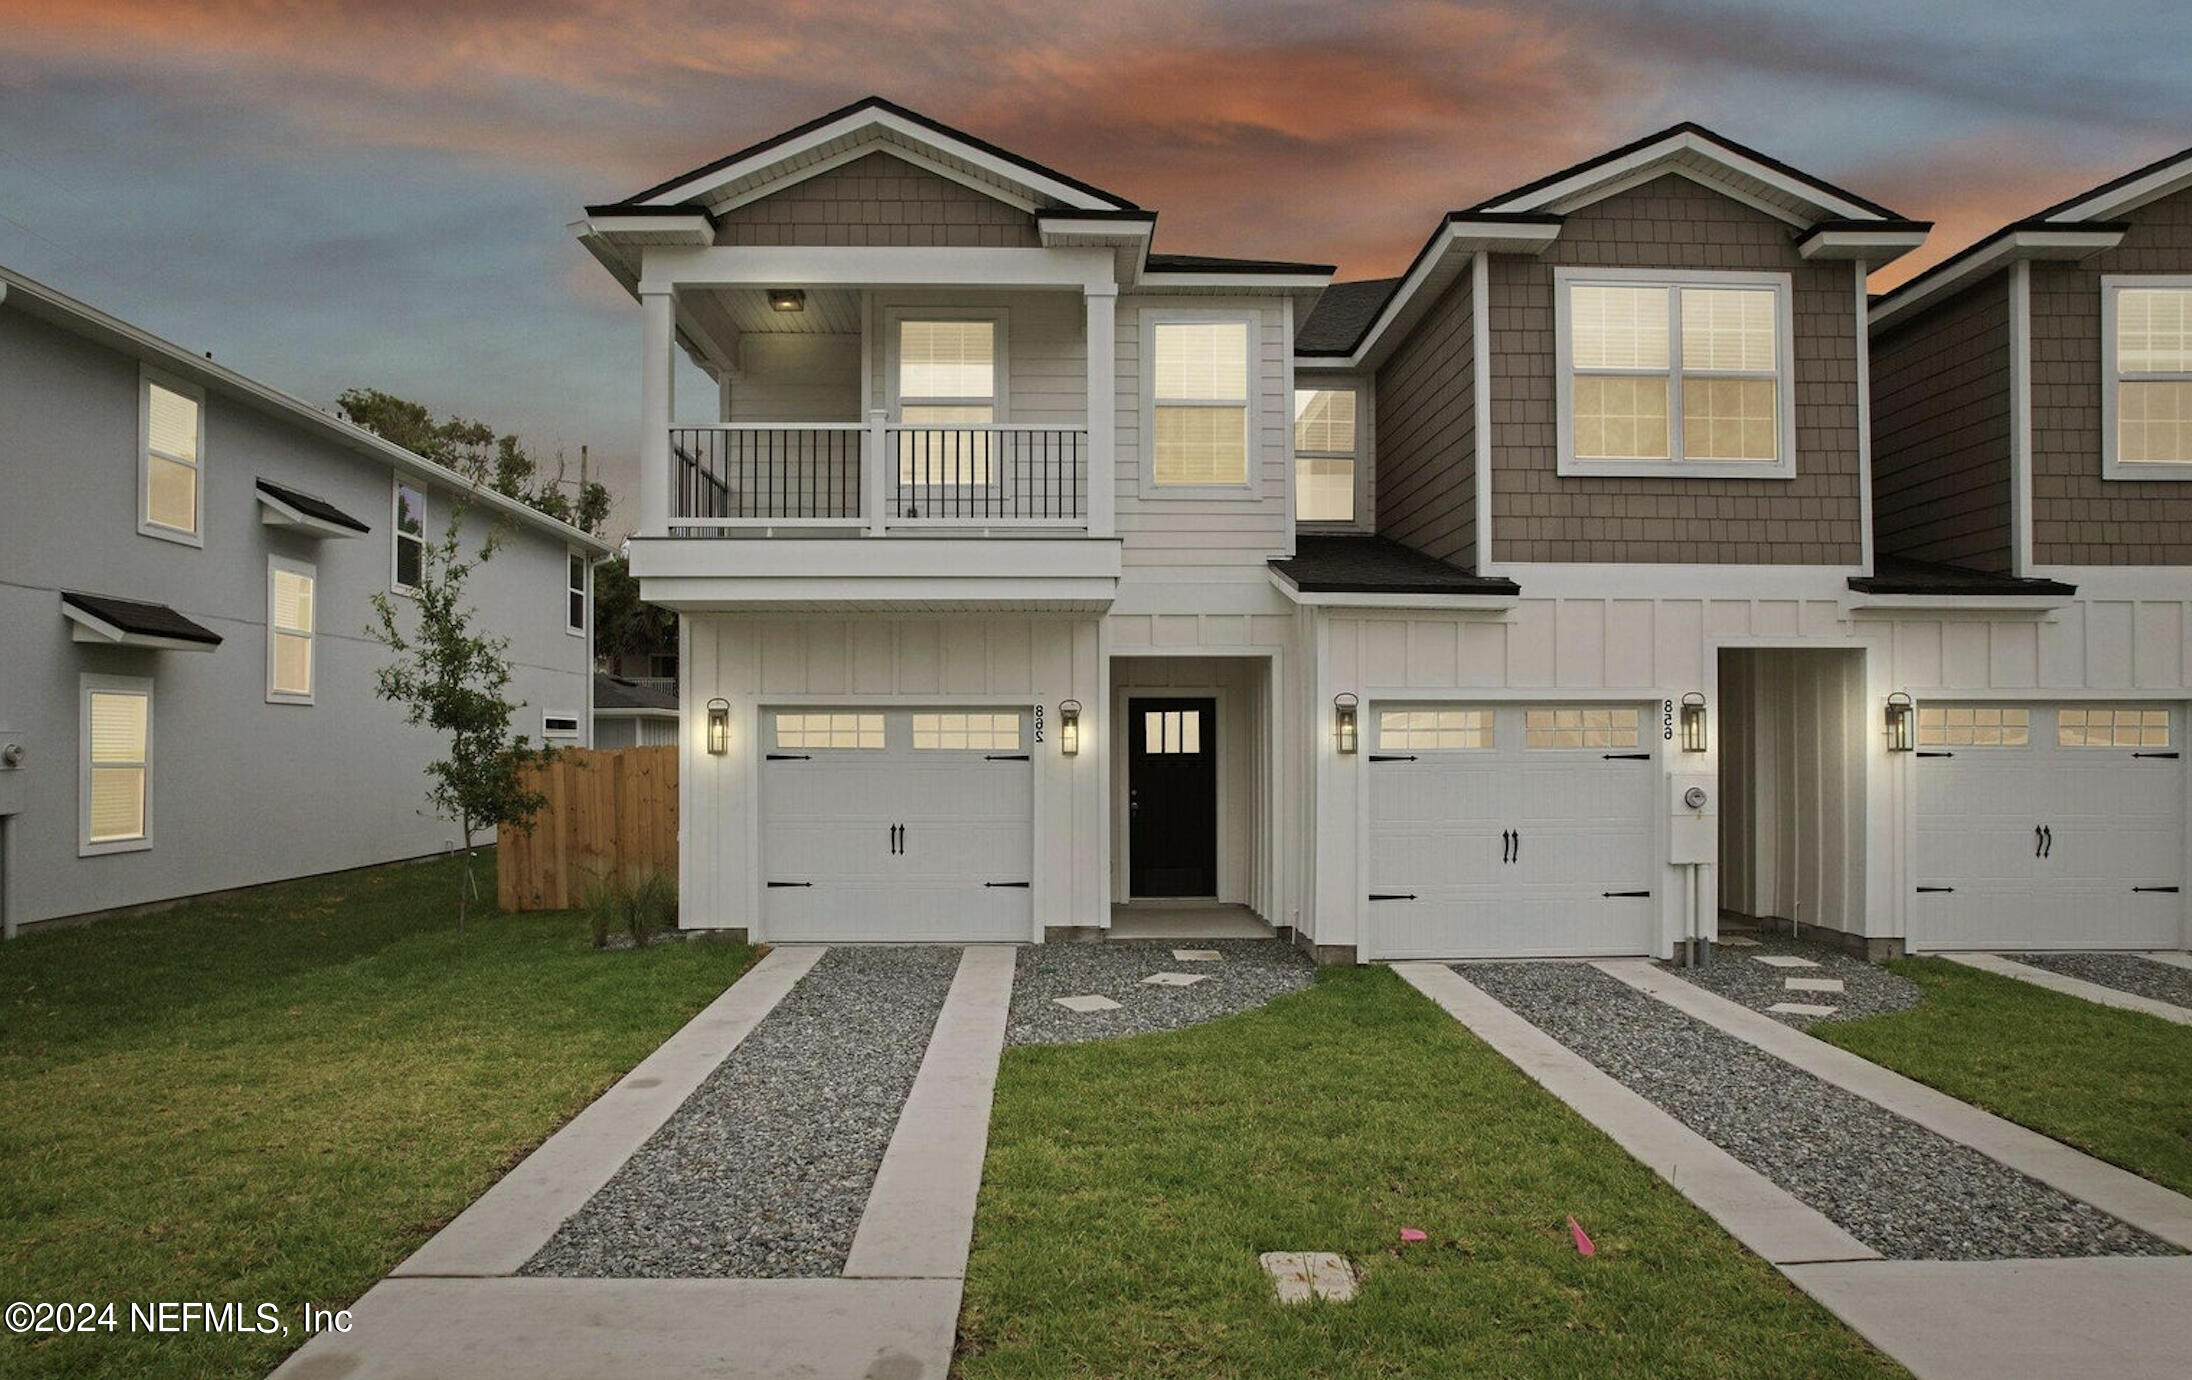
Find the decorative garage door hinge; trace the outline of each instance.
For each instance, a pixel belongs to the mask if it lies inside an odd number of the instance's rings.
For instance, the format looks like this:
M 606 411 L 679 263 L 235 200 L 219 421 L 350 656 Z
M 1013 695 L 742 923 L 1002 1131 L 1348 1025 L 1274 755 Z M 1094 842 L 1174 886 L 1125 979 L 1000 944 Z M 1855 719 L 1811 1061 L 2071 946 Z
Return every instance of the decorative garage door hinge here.
M 811 760 L 811 754 L 786 754 L 770 753 L 765 756 L 766 761 L 804 761 Z
M 1916 892 L 1921 894 L 1954 892 L 1954 888 L 1946 886 L 1921 886 L 1915 888 Z
M 1652 761 L 1651 753 L 1607 753 L 1602 755 L 1602 760 L 1641 761 Z
M 2180 758 L 2180 753 L 2174 751 L 2156 752 L 2142 752 L 2133 752 L 2133 758 L 2145 758 L 2174 760 Z
M 1951 758 L 1956 754 L 1952 752 L 1940 751 L 1920 751 L 1915 754 L 1918 758 Z
M 1418 760 L 1414 754 L 1404 755 L 1395 754 L 1391 755 L 1371 754 L 1368 759 L 1371 763 L 1401 761 L 1414 761 Z
M 1032 759 L 1029 754 L 987 754 L 984 760 L 989 761 L 1028 761 Z
M 2174 894 L 2180 892 L 2180 887 L 2173 885 L 2167 886 L 2134 886 L 2132 889 L 2134 893 L 2167 893 Z
M 1602 898 L 1649 898 L 1652 893 L 1648 890 L 1633 890 L 1631 891 L 1610 891 L 1602 892 Z
M 768 888 L 810 888 L 815 884 L 810 881 L 772 881 L 765 882 Z
M 1025 889 L 1030 888 L 1031 883 L 1027 881 L 991 881 L 983 883 L 986 888 L 1012 888 Z
M 1370 893 L 1367 898 L 1370 902 L 1401 900 L 1413 901 L 1419 898 L 1413 893 Z

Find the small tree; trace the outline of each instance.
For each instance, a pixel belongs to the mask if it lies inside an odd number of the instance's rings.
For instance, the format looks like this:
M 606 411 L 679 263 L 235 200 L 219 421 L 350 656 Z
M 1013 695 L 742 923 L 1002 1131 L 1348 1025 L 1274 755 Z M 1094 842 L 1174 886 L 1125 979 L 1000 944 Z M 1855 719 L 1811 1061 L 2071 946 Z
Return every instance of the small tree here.
M 520 703 L 509 699 L 508 639 L 474 632 L 476 609 L 464 603 L 465 584 L 476 566 L 493 558 L 502 534 L 493 531 L 472 559 L 460 555 L 466 506 L 459 502 L 441 541 L 423 545 L 421 570 L 408 600 L 416 614 L 406 632 L 397 600 L 384 592 L 373 595 L 375 621 L 366 631 L 396 657 L 377 672 L 377 695 L 405 706 L 407 723 L 426 726 L 445 739 L 445 755 L 425 768 L 432 781 L 426 797 L 438 813 L 461 827 L 465 857 L 464 883 L 460 896 L 459 927 L 462 934 L 477 886 L 473 871 L 474 835 L 487 828 L 528 830 L 546 798 L 526 785 L 528 771 L 555 756 L 553 750 L 534 746 L 509 726 Z

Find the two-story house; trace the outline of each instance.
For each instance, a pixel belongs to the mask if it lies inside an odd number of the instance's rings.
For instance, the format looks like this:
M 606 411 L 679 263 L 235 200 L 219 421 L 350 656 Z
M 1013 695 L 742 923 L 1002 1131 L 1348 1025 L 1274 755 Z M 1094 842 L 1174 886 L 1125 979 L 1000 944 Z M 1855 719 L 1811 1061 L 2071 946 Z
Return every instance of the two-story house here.
M 1931 918 L 1928 812 L 1905 738 L 1970 729 L 1968 675 L 2040 676 L 2040 637 L 2080 598 L 2065 581 L 1876 545 L 1869 272 L 1921 243 L 1928 226 L 1694 126 L 1680 126 L 1447 215 L 1401 278 L 1334 286 L 1325 267 L 1154 253 L 1154 212 L 874 99 L 612 204 L 590 207 L 576 233 L 644 307 L 645 469 L 634 573 L 683 619 L 685 924 L 749 929 L 757 939 L 1037 939 L 1102 931 L 1117 905 L 1184 896 L 1242 903 L 1327 959 L 1671 953 L 1731 910 L 1839 932 L 1867 951 L 1964 943 Z M 710 376 L 717 423 L 676 426 L 671 364 L 680 349 Z
M 0 269 L 0 627 L 12 652 L 0 662 L 0 909 L 6 928 L 439 852 L 455 831 L 424 808 L 434 737 L 375 694 L 375 673 L 390 654 L 366 636 L 374 593 L 406 594 L 461 499 L 475 541 L 499 524 L 507 540 L 467 588 L 485 631 L 507 638 L 524 731 L 550 741 L 583 742 L 590 713 L 590 578 L 605 544 L 290 396 L 5 269 Z

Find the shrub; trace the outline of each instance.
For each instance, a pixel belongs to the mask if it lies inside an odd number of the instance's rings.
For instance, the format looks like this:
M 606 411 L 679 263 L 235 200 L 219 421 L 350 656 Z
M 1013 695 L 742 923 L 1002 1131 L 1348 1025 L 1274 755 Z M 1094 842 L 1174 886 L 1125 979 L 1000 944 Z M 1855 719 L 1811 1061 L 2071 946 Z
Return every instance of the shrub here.
M 675 879 L 649 868 L 626 872 L 588 871 L 581 888 L 581 911 L 586 919 L 592 947 L 607 948 L 612 934 L 623 933 L 635 947 L 644 947 L 655 935 L 675 929 L 677 921 L 677 889 Z

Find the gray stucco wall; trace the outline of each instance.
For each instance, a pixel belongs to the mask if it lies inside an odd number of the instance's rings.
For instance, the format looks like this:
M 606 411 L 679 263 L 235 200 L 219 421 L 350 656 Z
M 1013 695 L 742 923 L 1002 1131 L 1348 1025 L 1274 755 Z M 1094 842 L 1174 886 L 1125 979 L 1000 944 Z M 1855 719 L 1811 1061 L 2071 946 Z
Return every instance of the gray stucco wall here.
M 373 695 L 373 677 L 387 653 L 366 638 L 371 595 L 390 583 L 392 467 L 215 392 L 205 412 L 203 550 L 138 534 L 139 361 L 0 303 L 0 453 L 6 467 L 0 543 L 0 727 L 28 749 L 26 765 L 0 775 L 0 808 L 13 844 L 7 891 L 14 920 L 27 923 L 431 853 L 455 838 L 455 828 L 425 813 L 423 767 L 435 755 L 431 738 Z M 507 544 L 473 579 L 482 625 L 510 639 L 521 727 L 537 734 L 544 709 L 587 716 L 589 641 L 566 632 L 566 543 L 530 526 L 511 528 Z M 79 686 L 85 673 L 146 677 L 154 682 L 150 850 L 79 858 Z M 316 703 L 266 703 L 266 580 L 270 554 L 317 565 Z M 211 654 L 76 644 L 58 597 L 63 589 L 166 603 L 225 639 Z M 319 496 L 373 526 L 356 539 L 318 541 L 261 525 L 254 481 L 261 477 Z M 429 530 L 445 524 L 452 494 L 431 494 Z

